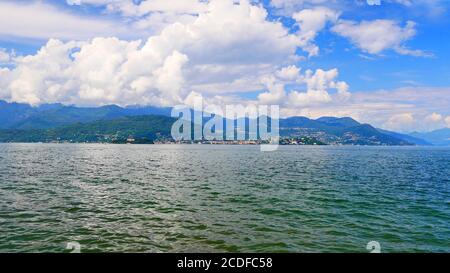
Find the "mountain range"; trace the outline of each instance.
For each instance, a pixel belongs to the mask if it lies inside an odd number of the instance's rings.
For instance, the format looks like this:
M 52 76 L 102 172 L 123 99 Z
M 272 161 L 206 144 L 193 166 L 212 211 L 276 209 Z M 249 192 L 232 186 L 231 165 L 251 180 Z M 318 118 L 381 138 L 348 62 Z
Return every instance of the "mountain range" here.
M 444 128 L 442 129 L 436 130 L 431 132 L 421 133 L 417 132 L 411 133 L 411 136 L 424 139 L 425 140 L 431 143 L 436 146 L 450 146 L 450 128 Z
M 280 133 L 282 137 L 301 136 L 313 137 L 325 143 L 331 144 L 354 145 L 412 145 L 429 146 L 431 144 L 424 140 L 416 137 L 380 129 L 378 129 L 368 124 L 362 124 L 351 118 L 347 117 L 340 118 L 332 117 L 323 117 L 315 120 L 304 117 L 293 117 L 280 120 Z
M 103 142 L 122 141 L 130 136 L 151 141 L 160 138 L 166 139 L 170 137 L 170 130 L 174 120 L 170 116 L 171 108 L 165 108 L 146 106 L 139 106 L 121 107 L 114 105 L 98 107 L 84 107 L 68 106 L 60 104 L 46 104 L 34 107 L 26 104 L 14 103 L 0 101 L 0 142 L 38 142 L 61 141 L 84 142 Z M 357 145 L 450 145 L 450 129 L 444 129 L 429 133 L 414 133 L 410 135 L 379 129 L 367 124 L 362 124 L 351 118 L 324 117 L 317 119 L 311 119 L 304 117 L 291 117 L 284 119 L 280 119 L 280 134 L 281 138 L 310 137 L 328 144 Z
M 99 107 L 85 107 L 67 106 L 60 104 L 45 104 L 35 107 L 26 104 L 14 103 L 10 103 L 0 100 L 0 129 L 47 129 L 80 122 L 85 123 L 100 120 L 109 120 L 127 116 L 154 115 L 170 116 L 171 108 L 163 108 L 147 106 L 138 106 L 120 107 L 115 105 L 111 105 Z

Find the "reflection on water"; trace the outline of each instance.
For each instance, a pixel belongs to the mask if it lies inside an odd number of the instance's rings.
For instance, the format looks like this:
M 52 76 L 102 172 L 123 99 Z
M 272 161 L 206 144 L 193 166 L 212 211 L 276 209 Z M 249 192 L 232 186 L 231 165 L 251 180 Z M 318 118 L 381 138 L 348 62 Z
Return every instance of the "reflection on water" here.
M 64 252 L 66 242 L 80 242 L 83 252 L 230 252 L 367 252 L 366 245 L 369 241 L 379 241 L 383 252 L 450 251 L 450 172 L 448 168 L 450 149 L 443 148 L 389 147 L 281 147 L 277 152 L 263 153 L 256 146 L 162 145 L 136 145 L 12 144 L 0 144 L 0 252 Z

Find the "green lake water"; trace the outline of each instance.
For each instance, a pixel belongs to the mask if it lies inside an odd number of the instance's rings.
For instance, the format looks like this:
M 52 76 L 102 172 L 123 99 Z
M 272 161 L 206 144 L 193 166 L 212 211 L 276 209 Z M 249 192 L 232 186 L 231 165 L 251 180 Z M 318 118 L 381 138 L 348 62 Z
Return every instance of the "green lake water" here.
M 283 146 L 276 152 L 261 152 L 257 146 L 179 145 L 29 144 L 0 144 L 0 252 L 66 252 L 67 242 L 79 242 L 82 252 L 368 252 L 365 247 L 370 240 L 380 242 L 382 252 L 450 252 L 450 148 L 384 147 Z

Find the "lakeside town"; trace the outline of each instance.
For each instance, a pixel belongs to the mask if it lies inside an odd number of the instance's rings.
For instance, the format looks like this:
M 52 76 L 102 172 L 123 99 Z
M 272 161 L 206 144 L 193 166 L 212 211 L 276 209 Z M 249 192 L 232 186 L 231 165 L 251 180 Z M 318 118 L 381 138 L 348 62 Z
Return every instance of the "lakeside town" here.
M 269 140 L 184 140 L 162 139 L 152 141 L 152 140 L 144 138 L 136 138 L 131 136 L 126 139 L 105 139 L 102 141 L 82 141 L 84 142 L 69 140 L 63 140 L 59 139 L 46 142 L 39 142 L 42 143 L 51 143 L 55 144 L 72 143 L 92 143 L 115 144 L 146 144 L 169 145 L 181 144 L 186 145 L 194 144 L 217 145 L 260 145 L 274 143 Z M 293 138 L 280 138 L 277 144 L 282 145 L 329 145 L 314 138 L 304 137 L 295 137 Z
M 171 140 L 159 140 L 154 142 L 154 144 L 196 144 L 219 145 L 253 145 L 270 144 L 271 142 L 267 140 L 191 140 L 183 140 L 179 141 Z M 280 138 L 278 144 L 281 145 L 328 145 L 314 138 L 304 137 L 295 137 L 293 138 Z M 133 143 L 137 140 L 133 139 L 127 139 L 127 143 Z

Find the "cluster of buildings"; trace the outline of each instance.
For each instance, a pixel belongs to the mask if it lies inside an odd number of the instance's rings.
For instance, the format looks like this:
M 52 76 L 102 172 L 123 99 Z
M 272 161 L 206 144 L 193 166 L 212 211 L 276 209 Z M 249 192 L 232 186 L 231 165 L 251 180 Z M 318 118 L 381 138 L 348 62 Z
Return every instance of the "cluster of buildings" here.
M 267 144 L 268 142 L 269 141 L 253 140 L 183 140 L 179 141 L 171 140 L 160 140 L 158 141 L 154 141 L 154 144 L 199 144 L 220 145 L 254 145 Z
M 326 144 L 314 138 L 306 137 L 296 137 L 294 138 L 284 138 L 280 139 L 280 145 L 324 145 Z
M 265 141 L 261 140 L 185 140 L 177 141 L 170 139 L 165 140 L 160 140 L 154 141 L 154 144 L 199 144 L 222 145 L 255 145 L 268 144 L 271 142 L 266 140 Z M 297 138 L 280 138 L 278 144 L 283 145 L 324 145 L 326 144 L 313 138 L 305 137 L 299 137 Z

